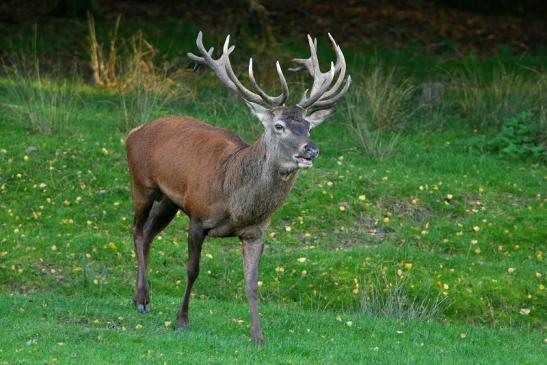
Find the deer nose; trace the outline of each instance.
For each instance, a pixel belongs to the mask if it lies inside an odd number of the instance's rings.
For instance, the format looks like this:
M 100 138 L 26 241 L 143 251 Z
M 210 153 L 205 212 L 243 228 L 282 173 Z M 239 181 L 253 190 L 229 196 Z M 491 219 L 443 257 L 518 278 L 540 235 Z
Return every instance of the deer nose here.
M 306 154 L 306 157 L 312 158 L 312 159 L 317 157 L 319 155 L 319 151 L 318 147 L 311 141 L 309 142 L 303 146 L 304 153 Z

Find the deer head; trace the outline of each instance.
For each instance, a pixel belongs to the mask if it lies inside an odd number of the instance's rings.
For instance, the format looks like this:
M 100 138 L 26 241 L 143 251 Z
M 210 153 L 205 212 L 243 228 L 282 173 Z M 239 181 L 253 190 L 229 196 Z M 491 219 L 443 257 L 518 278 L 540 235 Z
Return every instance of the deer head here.
M 307 70 L 314 80 L 310 91 L 306 90 L 299 102 L 292 106 L 286 106 L 285 102 L 289 94 L 289 88 L 278 60 L 275 64 L 282 90 L 281 94 L 277 96 L 269 96 L 258 84 L 254 76 L 252 57 L 249 61 L 248 74 L 255 91 L 250 90 L 242 84 L 233 71 L 229 57 L 236 46 L 230 46 L 230 36 L 228 35 L 224 43 L 222 55 L 217 59 L 213 58 L 213 46 L 207 51 L 203 44 L 203 35 L 199 32 L 196 42 L 201 57 L 189 52 L 188 57 L 198 63 L 208 65 L 216 74 L 226 87 L 239 94 L 250 108 L 252 112 L 262 123 L 265 129 L 262 139 L 272 152 L 277 165 L 285 172 L 291 172 L 298 168 L 307 168 L 312 166 L 312 160 L 318 156 L 319 150 L 309 135 L 310 130 L 324 121 L 332 112 L 336 103 L 348 90 L 351 83 L 351 76 L 345 77 L 346 65 L 343 53 L 330 34 L 328 34 L 336 54 L 336 64 L 331 63 L 329 71 L 321 73 L 317 55 L 317 40 L 308 35 L 308 39 L 311 55 L 309 59 L 292 59 L 297 66 L 288 70 L 293 71 Z

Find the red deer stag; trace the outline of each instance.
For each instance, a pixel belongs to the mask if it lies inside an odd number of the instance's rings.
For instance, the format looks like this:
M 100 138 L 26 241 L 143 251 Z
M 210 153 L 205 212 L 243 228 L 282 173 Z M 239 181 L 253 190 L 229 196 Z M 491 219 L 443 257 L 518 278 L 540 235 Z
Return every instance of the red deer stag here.
M 337 102 L 347 91 L 351 82 L 350 76 L 345 77 L 346 71 L 345 59 L 340 48 L 329 34 L 337 59 L 328 72 L 320 72 L 317 55 L 317 42 L 308 36 L 311 57 L 307 59 L 293 59 L 297 66 L 290 71 L 307 70 L 313 78 L 312 87 L 295 106 L 284 106 L 289 93 L 287 83 L 278 61 L 276 66 L 282 89 L 280 96 L 269 96 L 257 83 L 253 74 L 252 57 L 249 63 L 249 78 L 256 91 L 251 91 L 240 82 L 232 69 L 229 57 L 234 48 L 226 37 L 221 57 L 213 59 L 213 48 L 205 50 L 200 31 L 196 41 L 201 57 L 188 52 L 189 59 L 210 67 L 226 87 L 239 94 L 264 126 L 265 131 L 254 144 L 248 145 L 235 134 L 189 117 L 164 117 L 136 128 L 129 133 L 126 143 L 128 162 L 131 180 L 134 215 L 133 234 L 138 267 L 134 303 L 139 312 L 148 312 L 150 303 L 149 289 L 146 277 L 147 261 L 152 240 L 169 224 L 179 209 L 190 218 L 188 238 L 187 284 L 181 306 L 176 318 L 176 327 L 183 328 L 188 325 L 188 311 L 191 289 L 199 273 L 202 244 L 206 236 L 217 237 L 237 236 L 242 241 L 245 283 L 252 324 L 252 339 L 262 345 L 263 339 L 257 306 L 258 265 L 264 245 L 263 236 L 273 213 L 285 200 L 294 183 L 299 168 L 309 168 L 320 151 L 310 138 L 309 131 L 325 120 Z

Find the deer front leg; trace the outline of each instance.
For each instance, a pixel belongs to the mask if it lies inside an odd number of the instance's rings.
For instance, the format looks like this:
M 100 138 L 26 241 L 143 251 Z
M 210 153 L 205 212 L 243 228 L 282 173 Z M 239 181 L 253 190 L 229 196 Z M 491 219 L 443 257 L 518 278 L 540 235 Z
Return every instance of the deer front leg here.
M 246 291 L 251 318 L 252 330 L 251 338 L 260 345 L 264 345 L 264 341 L 262 333 L 257 305 L 258 293 L 258 268 L 260 259 L 264 246 L 262 237 L 252 240 L 242 239 L 243 249 L 244 273 L 245 277 Z
M 202 246 L 205 237 L 205 233 L 199 222 L 191 220 L 188 236 L 188 251 L 187 274 L 188 280 L 180 310 L 177 312 L 176 323 L 177 328 L 186 328 L 188 325 L 188 311 L 190 298 L 193 285 L 199 274 L 200 268 L 200 262 Z

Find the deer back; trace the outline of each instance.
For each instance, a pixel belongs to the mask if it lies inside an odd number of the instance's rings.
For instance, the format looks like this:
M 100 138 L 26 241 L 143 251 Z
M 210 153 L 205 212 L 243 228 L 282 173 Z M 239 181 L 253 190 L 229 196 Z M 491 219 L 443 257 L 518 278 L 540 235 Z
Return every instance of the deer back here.
M 210 211 L 223 197 L 222 181 L 224 172 L 222 165 L 233 153 L 247 146 L 241 139 L 234 134 L 226 130 L 214 127 L 189 117 L 164 117 L 133 130 L 129 135 L 126 142 L 129 168 L 133 177 L 133 183 L 150 190 L 158 189 L 187 213 L 200 217 L 207 217 Z

